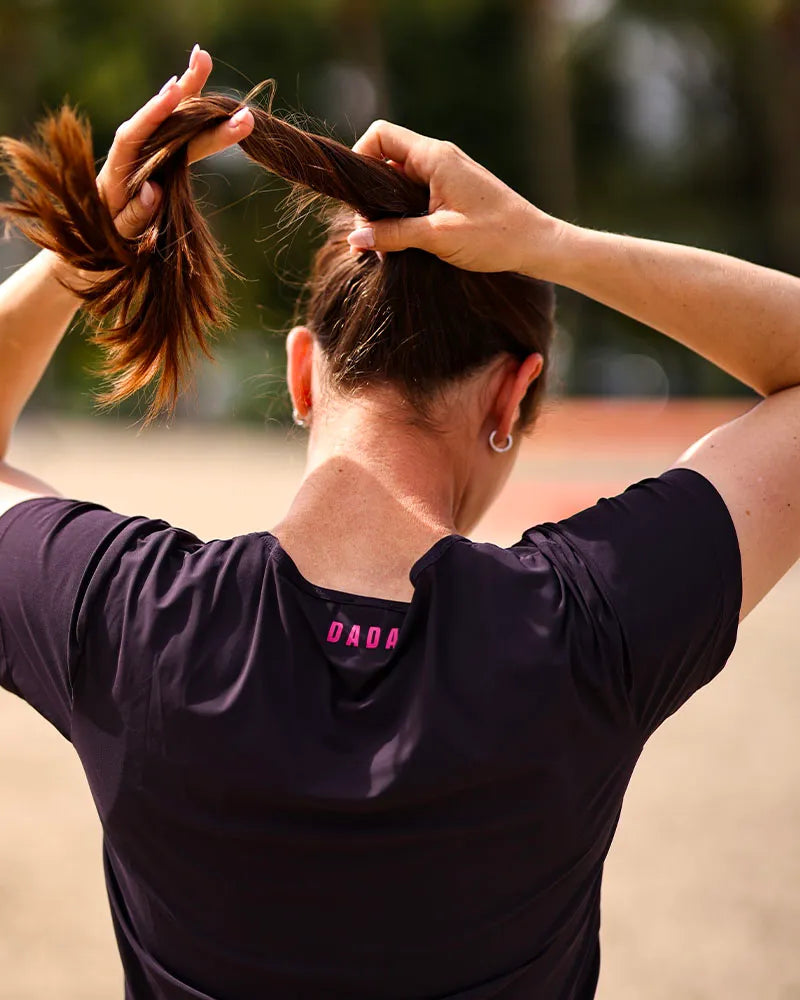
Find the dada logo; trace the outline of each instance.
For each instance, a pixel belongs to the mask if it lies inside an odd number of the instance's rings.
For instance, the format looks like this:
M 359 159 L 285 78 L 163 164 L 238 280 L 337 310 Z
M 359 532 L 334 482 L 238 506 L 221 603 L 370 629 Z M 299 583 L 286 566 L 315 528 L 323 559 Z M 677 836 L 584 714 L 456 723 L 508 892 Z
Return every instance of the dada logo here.
M 384 641 L 382 635 L 382 629 L 377 626 L 365 627 L 362 641 L 362 629 L 360 625 L 354 624 L 348 630 L 344 645 L 373 649 L 381 647 L 385 649 L 390 649 L 397 646 L 399 631 L 397 627 L 389 629 Z M 327 636 L 327 642 L 336 644 L 340 642 L 345 634 L 345 624 L 337 620 L 333 620 L 330 625 Z

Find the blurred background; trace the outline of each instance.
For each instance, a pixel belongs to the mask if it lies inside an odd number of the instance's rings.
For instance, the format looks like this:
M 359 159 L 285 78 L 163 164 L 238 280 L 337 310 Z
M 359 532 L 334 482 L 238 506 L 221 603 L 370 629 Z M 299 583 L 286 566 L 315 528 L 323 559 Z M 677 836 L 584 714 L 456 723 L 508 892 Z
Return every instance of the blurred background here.
M 375 117 L 388 117 L 421 132 L 451 139 L 549 212 L 594 227 L 693 243 L 795 271 L 800 270 L 800 250 L 795 234 L 800 214 L 800 6 L 792 0 L 184 0 L 111 3 L 106 0 L 0 0 L 0 133 L 26 136 L 43 111 L 69 97 L 91 118 L 98 158 L 106 152 L 116 126 L 184 65 L 196 39 L 216 56 L 212 87 L 241 93 L 268 76 L 278 80 L 277 108 L 306 117 L 350 144 Z M 202 368 L 196 397 L 187 397 L 182 416 L 254 420 L 286 417 L 282 339 L 316 231 L 310 225 L 290 237 L 278 231 L 283 187 L 236 152 L 221 155 L 197 169 L 197 188 L 243 280 L 235 285 L 236 326 L 219 341 L 220 365 Z M 737 393 L 741 389 L 711 367 L 630 322 L 563 293 L 557 389 L 565 394 L 675 396 Z M 90 351 L 78 337 L 67 340 L 35 401 L 36 405 L 83 410 L 91 405 Z M 0 271 L 16 263 L 26 251 L 12 243 L 1 243 Z
M 376 116 L 454 141 L 546 210 L 589 226 L 701 245 L 800 273 L 800 2 L 780 0 L 400 0 L 0 0 L 0 134 L 27 136 L 42 112 L 69 97 L 92 121 L 99 160 L 118 125 L 184 65 L 196 40 L 216 57 L 212 88 L 241 94 L 266 77 L 278 80 L 277 107 L 351 143 Z M 800 601 L 800 571 L 795 568 L 749 618 L 729 666 L 650 741 L 634 776 L 607 869 L 604 890 L 600 1000 L 800 1000 L 800 692 L 795 622 Z M 117 510 L 165 518 L 208 538 L 271 528 L 283 514 L 303 472 L 304 435 L 290 426 L 283 372 L 283 338 L 317 233 L 312 222 L 289 234 L 280 224 L 284 187 L 233 150 L 197 167 L 197 191 L 242 280 L 233 284 L 236 321 L 217 341 L 217 364 L 204 364 L 172 423 L 134 433 L 142 401 L 101 417 L 92 412 L 94 354 L 77 331 L 66 338 L 15 434 L 10 458 L 72 496 L 92 499 Z M 691 441 L 754 404 L 750 392 L 692 354 L 614 313 L 563 292 L 561 301 L 557 375 L 541 426 L 524 446 L 514 475 L 475 537 L 509 545 L 536 521 L 557 519 L 667 467 Z M 79 764 L 69 746 L 17 698 L 0 695 L 0 1000 L 104 1000 L 121 995 L 121 979 L 102 881 L 99 826 Z M 0 241 L 0 277 L 10 273 L 32 251 L 14 236 Z

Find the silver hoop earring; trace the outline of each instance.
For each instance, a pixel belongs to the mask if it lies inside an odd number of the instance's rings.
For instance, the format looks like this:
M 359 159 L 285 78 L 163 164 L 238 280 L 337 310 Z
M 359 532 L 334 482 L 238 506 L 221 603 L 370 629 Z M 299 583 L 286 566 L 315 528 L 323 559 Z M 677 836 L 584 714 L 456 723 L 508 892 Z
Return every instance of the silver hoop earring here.
M 293 422 L 298 426 L 304 428 L 308 426 L 307 420 L 301 417 L 297 409 L 293 408 L 292 414 Z
M 497 453 L 504 453 L 510 450 L 513 444 L 513 438 L 511 434 L 508 434 L 506 443 L 503 447 L 499 447 L 496 443 L 496 435 L 497 431 L 493 430 L 489 437 L 489 442 L 491 449 Z

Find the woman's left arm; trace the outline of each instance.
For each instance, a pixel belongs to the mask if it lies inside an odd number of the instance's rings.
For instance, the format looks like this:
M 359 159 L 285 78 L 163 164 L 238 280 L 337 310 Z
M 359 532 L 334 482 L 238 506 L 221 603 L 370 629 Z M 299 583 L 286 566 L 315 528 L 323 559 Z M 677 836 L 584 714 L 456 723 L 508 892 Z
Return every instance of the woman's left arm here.
M 3 374 L 0 384 L 0 462 L 6 457 L 12 429 L 20 413 L 37 385 L 80 304 L 80 300 L 60 283 L 57 276 L 63 266 L 55 254 L 48 251 L 41 251 L 0 285 L 0 370 Z
M 90 278 L 71 269 L 50 251 L 42 251 L 0 285 L 0 479 L 0 514 L 16 503 L 31 496 L 53 494 L 57 491 L 5 464 L 11 433 L 25 404 L 36 387 L 81 302 L 63 283 L 76 287 Z M 188 67 L 179 81 L 175 76 L 131 118 L 120 126 L 97 182 L 120 232 L 130 238 L 142 232 L 157 206 L 161 191 L 147 182 L 132 200 L 127 201 L 127 180 L 135 165 L 142 142 L 174 111 L 183 98 L 199 94 L 211 73 L 212 61 L 209 54 L 195 45 Z M 188 148 L 189 159 L 192 163 L 241 141 L 253 129 L 253 116 L 247 111 L 200 136 Z

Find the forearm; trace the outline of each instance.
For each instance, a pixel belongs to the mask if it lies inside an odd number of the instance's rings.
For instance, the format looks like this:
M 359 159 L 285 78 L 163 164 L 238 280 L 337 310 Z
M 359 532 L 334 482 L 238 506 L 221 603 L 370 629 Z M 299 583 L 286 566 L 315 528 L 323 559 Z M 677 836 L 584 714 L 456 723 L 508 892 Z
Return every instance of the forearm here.
M 579 292 L 640 321 L 692 349 L 765 396 L 800 383 L 800 279 L 724 255 L 676 245 L 564 226 L 558 240 L 558 250 L 552 257 L 546 275 L 537 262 L 535 273 Z
M 6 455 L 13 426 L 44 372 L 81 301 L 61 285 L 56 276 L 60 263 L 55 255 L 43 250 L 0 284 L 0 460 Z

